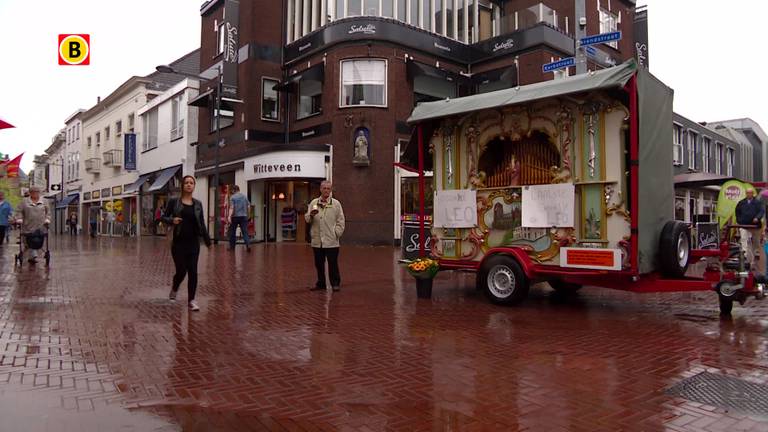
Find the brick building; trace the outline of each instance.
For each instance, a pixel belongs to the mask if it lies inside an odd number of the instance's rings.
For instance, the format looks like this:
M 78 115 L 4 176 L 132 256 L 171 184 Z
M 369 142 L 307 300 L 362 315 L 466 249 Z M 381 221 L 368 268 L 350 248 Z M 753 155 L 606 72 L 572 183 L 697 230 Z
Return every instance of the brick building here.
M 214 197 L 219 196 L 222 221 L 226 216 L 225 199 L 234 183 L 247 192 L 254 206 L 254 236 L 261 241 L 304 241 L 307 231 L 301 216 L 310 197 L 316 195 L 322 178 L 333 178 L 336 197 L 343 201 L 347 220 L 346 241 L 387 245 L 399 239 L 401 217 L 415 210 L 415 183 L 408 173 L 394 166 L 412 132 L 405 121 L 416 103 L 468 95 L 554 79 L 576 71 L 542 73 L 542 64 L 574 55 L 576 19 L 573 0 L 532 1 L 442 0 L 210 0 L 201 6 L 201 69 L 206 77 L 215 77 L 220 66 L 223 74 L 222 106 L 219 110 L 222 144 L 216 149 L 216 80 L 202 84 L 201 95 L 190 103 L 201 107 L 196 171 L 200 186 L 209 188 L 208 212 L 213 215 Z M 619 30 L 624 34 L 620 42 L 602 45 L 590 53 L 588 68 L 608 67 L 634 56 L 633 30 L 635 5 L 633 0 L 586 0 L 585 32 L 589 35 Z M 219 191 L 212 190 L 217 150 L 219 161 Z

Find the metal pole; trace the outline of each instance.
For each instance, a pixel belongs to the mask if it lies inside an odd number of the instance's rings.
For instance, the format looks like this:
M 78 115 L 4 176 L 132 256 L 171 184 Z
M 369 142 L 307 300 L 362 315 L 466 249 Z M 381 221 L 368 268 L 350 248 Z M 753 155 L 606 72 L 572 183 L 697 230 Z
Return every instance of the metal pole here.
M 584 37 L 586 37 L 586 30 L 587 32 L 586 22 L 582 26 L 582 18 L 586 21 L 586 4 L 585 0 L 574 0 L 575 2 L 574 9 L 575 7 L 575 31 L 574 48 L 575 52 L 574 54 L 576 62 L 576 74 L 583 74 L 587 72 L 587 61 L 584 50 L 579 47 L 579 40 Z
M 65 156 L 62 155 L 61 165 L 60 170 L 61 168 L 61 186 L 60 184 L 61 202 L 64 198 L 64 162 Z M 68 208 L 63 208 L 64 214 L 60 228 L 59 227 L 60 234 L 63 234 L 65 221 L 66 220 L 66 216 L 68 212 Z M 56 216 L 56 209 L 54 209 L 54 216 Z M 56 217 L 58 223 L 58 217 Z
M 421 123 L 418 127 L 418 157 L 419 191 L 419 211 L 420 215 L 419 222 L 419 257 L 425 257 L 425 251 L 425 190 L 424 167 L 423 129 Z
M 215 202 L 214 211 L 214 233 L 213 240 L 214 244 L 218 244 L 219 230 L 219 201 L 220 197 L 219 188 L 219 157 L 220 135 L 221 100 L 222 83 L 221 82 L 221 65 L 217 69 L 216 113 L 216 129 L 215 156 L 214 179 L 214 198 Z

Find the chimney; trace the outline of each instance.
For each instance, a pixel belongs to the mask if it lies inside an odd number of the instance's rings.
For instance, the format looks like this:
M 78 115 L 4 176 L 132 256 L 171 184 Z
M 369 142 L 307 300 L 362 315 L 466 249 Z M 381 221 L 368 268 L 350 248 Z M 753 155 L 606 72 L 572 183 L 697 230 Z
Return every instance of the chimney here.
M 97 96 L 97 103 L 98 105 L 101 101 L 101 97 L 99 96 Z

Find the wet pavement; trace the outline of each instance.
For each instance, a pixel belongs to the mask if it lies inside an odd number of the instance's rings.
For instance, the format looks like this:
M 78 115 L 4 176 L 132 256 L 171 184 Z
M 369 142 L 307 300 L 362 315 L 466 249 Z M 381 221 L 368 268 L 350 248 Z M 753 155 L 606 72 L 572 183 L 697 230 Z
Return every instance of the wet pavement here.
M 251 253 L 227 252 L 223 244 L 201 254 L 198 298 L 202 311 L 188 312 L 184 283 L 177 303 L 167 300 L 173 265 L 163 239 L 63 239 L 52 240 L 52 267 L 14 269 L 10 245 L 0 250 L 0 431 L 383 431 L 768 431 L 768 413 L 746 412 L 694 402 L 666 393 L 674 385 L 703 372 L 740 378 L 755 384 L 768 384 L 768 302 L 749 301 L 744 307 L 735 306 L 733 319 L 720 321 L 714 293 L 642 294 L 587 288 L 572 296 L 556 296 L 544 283 L 533 288 L 527 302 L 512 308 L 491 305 L 473 287 L 473 274 L 443 273 L 437 277 L 432 300 L 416 300 L 414 282 L 397 263 L 398 251 L 388 247 L 343 247 L 341 253 L 342 289 L 339 293 L 307 291 L 314 279 L 311 252 L 305 245 L 256 245 Z

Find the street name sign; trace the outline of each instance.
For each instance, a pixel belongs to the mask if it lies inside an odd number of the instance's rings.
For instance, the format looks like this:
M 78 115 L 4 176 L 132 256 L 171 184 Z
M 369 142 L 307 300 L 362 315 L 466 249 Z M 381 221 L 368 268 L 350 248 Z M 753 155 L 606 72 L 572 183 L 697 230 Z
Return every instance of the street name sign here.
M 579 45 L 582 47 L 610 42 L 621 40 L 622 36 L 621 31 L 617 31 L 615 32 L 606 33 L 590 36 L 584 37 L 579 40 Z
M 569 57 L 558 61 L 545 64 L 542 67 L 543 72 L 551 72 L 556 70 L 561 69 L 575 65 L 575 57 Z

